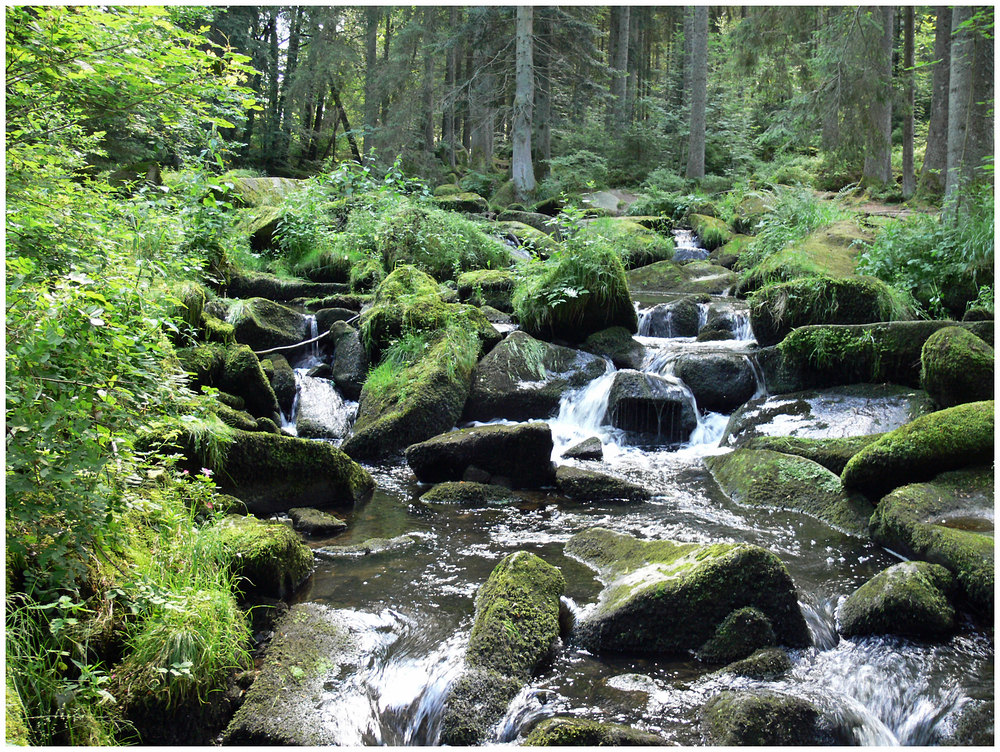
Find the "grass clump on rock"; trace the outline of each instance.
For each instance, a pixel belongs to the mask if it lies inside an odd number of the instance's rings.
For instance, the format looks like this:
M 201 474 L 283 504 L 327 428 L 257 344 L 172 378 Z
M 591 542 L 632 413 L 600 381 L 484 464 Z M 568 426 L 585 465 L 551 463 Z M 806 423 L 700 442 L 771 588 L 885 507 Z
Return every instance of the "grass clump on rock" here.
M 580 230 L 581 238 L 588 238 L 596 242 L 604 242 L 617 253 L 625 269 L 631 269 L 660 261 L 672 259 L 674 254 L 674 243 L 672 239 L 644 227 L 636 221 L 618 218 L 604 218 L 591 221 Z

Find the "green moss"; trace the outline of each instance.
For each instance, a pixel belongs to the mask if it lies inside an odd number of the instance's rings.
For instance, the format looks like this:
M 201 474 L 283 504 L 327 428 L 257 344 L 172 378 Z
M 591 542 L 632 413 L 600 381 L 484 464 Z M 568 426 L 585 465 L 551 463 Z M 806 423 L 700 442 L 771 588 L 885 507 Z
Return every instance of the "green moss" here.
M 525 746 L 567 746 L 582 747 L 605 746 L 659 746 L 667 743 L 661 737 L 632 727 L 580 718 L 558 717 L 543 720 L 532 729 L 524 741 Z
M 349 287 L 354 292 L 369 292 L 377 288 L 385 278 L 386 274 L 381 262 L 373 258 L 365 257 L 352 265 L 349 275 Z
M 435 188 L 433 193 L 435 197 L 439 197 L 455 195 L 462 192 L 460 186 L 453 183 L 439 185 Z
M 476 306 L 488 305 L 499 310 L 508 312 L 512 312 L 511 297 L 516 281 L 514 273 L 507 270 L 479 270 L 464 273 L 458 277 L 457 284 L 458 293 L 461 300 Z
M 904 555 L 942 565 L 955 575 L 966 596 L 976 609 L 992 619 L 994 603 L 994 542 L 991 534 L 994 499 L 993 466 L 980 468 L 944 473 L 927 483 L 915 483 L 898 488 L 883 498 L 871 519 L 872 538 L 880 544 Z M 967 523 L 975 521 L 977 507 L 985 510 L 986 530 Z
M 6 713 L 5 740 L 8 745 L 27 746 L 31 745 L 30 733 L 23 704 L 10 676 L 10 666 L 8 665 L 5 670 Z
M 845 492 L 839 477 L 828 469 L 809 459 L 772 451 L 740 448 L 726 454 L 705 458 L 705 463 L 725 493 L 736 502 L 748 506 L 795 510 L 803 512 L 852 535 L 866 537 L 872 506 L 865 499 Z
M 513 237 L 522 247 L 526 247 L 540 257 L 547 258 L 558 247 L 556 242 L 548 232 L 520 221 L 509 220 L 496 222 L 496 226 L 507 236 Z
M 758 650 L 748 657 L 730 664 L 722 670 L 723 672 L 761 681 L 775 681 L 792 669 L 792 664 L 786 652 L 780 648 L 772 647 Z
M 767 617 L 756 608 L 749 607 L 735 610 L 731 613 L 719 624 L 714 635 L 698 649 L 697 654 L 700 660 L 713 663 L 727 663 L 738 659 L 747 658 L 759 649 L 774 646 L 775 642 L 774 631 Z
M 509 703 L 518 693 L 523 685 L 521 680 L 492 671 L 474 669 L 465 671 L 453 685 L 444 716 L 439 740 L 441 744 L 453 746 L 471 746 L 482 742 L 487 736 L 491 728 L 503 715 Z
M 681 265 L 676 264 L 671 261 L 661 261 L 647 266 L 630 270 L 627 274 L 628 288 L 635 293 L 720 293 L 734 286 L 736 282 L 736 274 L 725 268 L 706 261 L 697 261 Z
M 309 548 L 302 544 L 297 535 L 290 527 L 280 523 L 263 522 L 253 517 L 232 515 L 210 528 L 207 534 L 219 545 L 221 551 L 220 560 L 232 573 L 242 593 L 284 598 L 293 593 L 312 572 L 313 555 Z
M 908 483 L 928 480 L 940 473 L 990 461 L 994 451 L 994 402 L 990 400 L 960 405 L 923 416 L 883 436 L 856 454 L 846 465 L 842 475 L 845 487 L 858 490 L 875 501 L 893 489 Z
M 436 484 L 433 489 L 423 494 L 419 499 L 424 503 L 452 503 L 466 505 L 509 504 L 521 501 L 519 497 L 503 486 L 461 481 L 450 481 Z
M 344 285 L 337 283 L 322 283 L 279 277 L 271 274 L 241 270 L 232 272 L 227 289 L 227 294 L 232 298 L 246 299 L 258 297 L 273 301 L 289 301 L 299 298 L 319 298 L 339 294 L 345 292 Z
M 234 198 L 245 205 L 254 206 L 279 206 L 289 195 L 306 187 L 306 181 L 279 177 L 248 177 L 231 175 L 227 173 L 221 177 L 223 182 L 231 184 L 231 192 Z
M 707 703 L 702 712 L 710 744 L 729 746 L 771 746 L 775 745 L 812 746 L 823 743 L 823 735 L 818 710 L 806 700 L 772 691 L 750 691 L 736 692 L 724 691 L 715 696 Z
M 588 337 L 580 347 L 583 351 L 609 358 L 617 368 L 624 368 L 641 369 L 645 356 L 645 348 L 633 338 L 631 333 L 623 327 L 612 327 L 595 333 Z
M 928 337 L 921 350 L 921 384 L 942 408 L 964 403 L 992 399 L 994 394 L 994 350 L 980 338 L 960 327 L 944 327 Z
M 839 476 L 847 463 L 856 453 L 879 438 L 883 434 L 872 434 L 868 435 L 834 438 L 815 439 L 790 436 L 757 436 L 741 444 L 740 448 L 752 450 L 764 450 L 802 457 L 813 461 Z
M 753 545 L 727 543 L 704 545 L 666 541 L 645 541 L 595 527 L 572 536 L 564 551 L 596 568 L 607 585 L 593 614 L 577 625 L 579 639 L 591 649 L 675 655 L 697 648 L 713 635 L 717 626 L 733 611 L 748 605 L 759 609 L 771 621 L 777 640 L 787 645 L 801 646 L 809 643 L 808 630 L 798 606 L 794 586 L 782 563 L 774 554 Z
M 673 258 L 674 250 L 673 240 L 648 229 L 632 219 L 613 218 L 597 219 L 585 225 L 580 232 L 583 237 L 605 242 L 618 254 L 625 269 L 630 269 Z
M 955 581 L 950 572 L 942 566 L 925 562 L 903 562 L 886 569 L 864 584 L 844 601 L 838 612 L 839 632 L 846 636 L 881 634 L 893 634 L 915 636 L 941 635 L 952 632 L 956 626 L 954 609 L 947 596 L 954 588 Z
M 280 419 L 280 409 L 277 398 L 271 385 L 261 366 L 260 360 L 247 345 L 240 345 L 226 350 L 222 373 L 213 385 L 243 398 L 247 412 L 256 417 L 268 418 L 276 421 Z
M 715 217 L 693 213 L 688 216 L 689 223 L 705 249 L 711 251 L 724 245 L 732 239 L 734 233 L 725 222 Z
M 235 344 L 235 334 L 233 326 L 220 319 L 203 311 L 199 324 L 200 335 L 203 340 L 210 343 L 219 343 L 227 345 Z
M 491 211 L 499 212 L 517 201 L 516 191 L 513 180 L 508 180 L 499 186 L 489 200 L 489 207 Z
M 288 307 L 264 298 L 255 297 L 244 300 L 230 307 L 227 322 L 233 326 L 235 338 L 238 342 L 249 345 L 258 350 L 297 344 L 306 338 L 305 321 L 303 315 Z
M 477 194 L 470 192 L 461 192 L 451 195 L 435 197 L 434 202 L 439 209 L 456 212 L 471 213 L 482 213 L 487 211 L 488 207 L 487 201 Z

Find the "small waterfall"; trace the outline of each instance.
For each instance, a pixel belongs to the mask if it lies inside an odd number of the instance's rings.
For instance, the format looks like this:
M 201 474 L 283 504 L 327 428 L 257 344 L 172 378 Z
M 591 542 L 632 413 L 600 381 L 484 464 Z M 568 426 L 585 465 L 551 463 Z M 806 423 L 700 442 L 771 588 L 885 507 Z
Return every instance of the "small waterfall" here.
M 672 231 L 675 245 L 674 261 L 697 260 L 703 260 L 709 257 L 709 252 L 698 244 L 698 240 L 693 231 L 688 229 L 676 229 Z
M 299 368 L 294 371 L 298 388 L 289 427 L 283 426 L 289 433 L 304 438 L 343 439 L 349 431 L 357 410 L 357 403 L 344 401 L 333 383 L 328 380 L 308 376 L 305 368 Z
M 733 333 L 736 340 L 756 342 L 750 322 L 749 309 L 739 309 L 733 308 Z
M 698 303 L 698 321 L 697 330 L 700 332 L 707 324 L 710 306 L 710 303 Z
M 743 356 L 753 374 L 756 385 L 755 391 L 751 399 L 756 399 L 768 396 L 765 378 L 754 353 L 750 353 Z

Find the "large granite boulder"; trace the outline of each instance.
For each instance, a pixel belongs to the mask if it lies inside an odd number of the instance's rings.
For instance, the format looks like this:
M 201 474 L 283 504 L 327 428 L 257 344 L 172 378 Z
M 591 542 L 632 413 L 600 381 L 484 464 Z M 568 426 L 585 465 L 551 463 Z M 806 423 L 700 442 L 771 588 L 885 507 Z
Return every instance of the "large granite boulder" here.
M 291 416 L 298 388 L 294 371 L 285 357 L 280 354 L 274 353 L 268 355 L 260 360 L 261 366 L 271 385 L 283 415 Z
M 955 580 L 952 574 L 942 566 L 925 562 L 903 562 L 886 569 L 862 585 L 841 604 L 838 613 L 838 631 L 845 636 L 888 634 L 921 637 L 941 636 L 954 631 L 956 625 L 954 608 L 948 597 L 955 587 Z
M 860 491 L 875 502 L 893 489 L 909 483 L 929 480 L 940 473 L 989 462 L 994 456 L 994 402 L 990 400 L 960 405 L 926 415 L 886 434 L 854 455 L 844 468 L 842 478 L 845 488 Z
M 759 650 L 775 646 L 776 639 L 770 622 L 766 616 L 754 607 L 745 607 L 732 611 L 717 628 L 715 634 L 698 649 L 697 656 L 702 661 L 714 663 L 728 663 L 749 657 Z
M 766 450 L 806 458 L 824 467 L 839 477 L 847 463 L 856 453 L 879 438 L 882 434 L 869 434 L 860 436 L 829 438 L 803 438 L 791 436 L 761 436 L 748 439 L 737 444 L 741 448 L 751 450 Z
M 688 295 L 674 301 L 658 304 L 640 314 L 639 335 L 661 338 L 686 337 L 694 337 L 698 334 L 701 324 L 700 296 Z
M 711 251 L 724 245 L 732 239 L 733 233 L 730 227 L 722 220 L 716 217 L 703 214 L 691 213 L 688 217 L 688 221 L 703 247 L 707 250 Z
M 616 368 L 622 368 L 641 369 L 645 359 L 646 351 L 644 346 L 634 339 L 629 331 L 622 327 L 613 327 L 592 334 L 581 346 L 582 351 L 610 359 Z
M 347 292 L 347 286 L 339 283 L 311 282 L 298 279 L 289 279 L 266 273 L 245 271 L 236 271 L 231 274 L 227 288 L 227 295 L 232 298 L 265 298 L 269 300 L 282 302 L 302 298 L 321 298 Z
M 872 505 L 861 495 L 846 492 L 838 476 L 826 468 L 809 459 L 773 451 L 738 448 L 729 453 L 705 458 L 705 463 L 724 492 L 735 502 L 749 506 L 801 511 L 853 536 L 867 537 L 869 519 L 873 511 Z
M 994 609 L 994 482 L 992 465 L 941 474 L 929 482 L 911 484 L 896 489 L 882 499 L 871 519 L 871 535 L 876 542 L 905 556 L 942 565 L 954 574 L 968 602 L 991 621 Z
M 559 466 L 556 471 L 556 486 L 561 494 L 575 501 L 583 502 L 644 501 L 650 499 L 652 495 L 647 489 L 629 481 L 595 471 L 568 466 Z
M 484 269 L 466 272 L 460 275 L 457 280 L 457 288 L 460 300 L 476 306 L 487 305 L 504 312 L 510 313 L 512 309 L 511 304 L 511 296 L 517 279 L 513 271 L 506 270 Z
M 406 448 L 406 459 L 419 481 L 435 483 L 462 480 L 472 467 L 513 487 L 534 488 L 554 483 L 555 473 L 551 460 L 553 445 L 550 427 L 545 423 L 529 423 L 517 425 L 491 425 L 469 428 L 442 434 Z
M 559 633 L 560 598 L 565 589 L 565 580 L 559 570 L 530 553 L 520 551 L 503 558 L 477 593 L 475 620 L 467 648 L 464 672 L 453 687 L 442 723 L 441 744 L 468 745 L 483 742 L 488 730 L 501 719 L 509 703 L 517 693 L 549 660 Z
M 924 343 L 921 354 L 921 385 L 941 407 L 950 407 L 958 404 L 994 399 L 994 349 L 977 336 L 960 327 L 945 327 L 932 334 Z
M 654 435 L 668 442 L 682 443 L 688 440 L 697 423 L 695 407 L 689 393 L 678 383 L 657 375 L 631 370 L 623 370 L 616 373 L 608 397 L 607 419 L 614 427 L 633 432 Z
M 703 645 L 732 611 L 751 605 L 769 620 L 778 642 L 792 646 L 809 645 L 809 632 L 799 607 L 793 582 L 779 559 L 767 550 L 747 544 L 700 544 L 642 540 L 596 527 L 574 535 L 565 546 L 566 553 L 596 569 L 605 587 L 596 606 L 578 621 L 574 636 L 589 650 L 651 654 L 684 654 Z
M 729 413 L 753 397 L 757 390 L 757 383 L 752 366 L 747 356 L 732 352 L 701 352 L 683 355 L 676 362 L 674 372 L 688 387 L 694 395 L 699 409 L 723 413 Z
M 241 408 L 257 418 L 266 418 L 279 423 L 281 413 L 277 397 L 257 357 L 247 345 L 225 347 L 214 343 L 175 350 L 183 369 L 190 375 L 192 388 L 197 389 L 204 386 L 217 388 L 242 400 Z
M 708 261 L 694 261 L 683 265 L 667 260 L 630 270 L 627 274 L 628 287 L 632 293 L 695 293 L 718 294 L 724 293 L 736 284 L 737 276 L 735 272 Z
M 264 298 L 257 297 L 244 300 L 238 305 L 230 305 L 227 321 L 233 326 L 236 341 L 250 346 L 253 350 L 258 351 L 298 344 L 307 338 L 307 326 L 305 317 L 300 313 L 288 307 Z
M 361 342 L 358 331 L 342 320 L 331 325 L 329 337 L 334 350 L 331 366 L 333 380 L 348 399 L 356 400 L 360 397 L 361 391 L 369 369 L 369 361 L 367 353 Z
M 551 416 L 557 412 L 562 395 L 568 390 L 581 387 L 606 372 L 608 366 L 602 358 L 570 348 L 550 344 L 534 338 L 524 332 L 514 331 L 479 362 L 473 373 L 471 388 L 462 418 L 469 421 L 487 421 L 499 418 L 520 421 Z

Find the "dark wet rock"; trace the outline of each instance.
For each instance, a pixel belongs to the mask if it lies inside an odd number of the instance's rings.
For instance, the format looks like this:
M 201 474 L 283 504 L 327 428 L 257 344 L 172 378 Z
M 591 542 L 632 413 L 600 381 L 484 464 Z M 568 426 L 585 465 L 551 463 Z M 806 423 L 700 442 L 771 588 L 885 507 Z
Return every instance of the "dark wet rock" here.
M 629 431 L 655 435 L 669 442 L 686 442 L 697 424 L 697 417 L 688 395 L 681 386 L 658 375 L 631 370 L 623 370 L 616 373 L 609 395 L 607 413 L 609 421 L 614 427 Z
M 264 656 L 259 674 L 246 694 L 244 703 L 234 716 L 222 738 L 223 745 L 314 746 L 355 745 L 359 739 L 348 718 L 341 723 L 329 722 L 344 712 L 345 697 L 350 698 L 351 686 L 345 678 L 365 668 L 393 637 L 385 634 L 382 622 L 376 617 L 358 612 L 332 609 L 317 603 L 305 603 L 294 605 L 275 627 L 274 636 Z
M 723 446 L 741 446 L 758 437 L 785 436 L 808 439 L 843 438 L 883 433 L 900 427 L 933 410 L 934 406 L 927 394 L 919 390 L 885 384 L 859 384 L 850 386 L 757 398 L 746 403 L 732 415 L 721 441 Z
M 501 311 L 509 313 L 513 310 L 511 306 L 511 297 L 516 281 L 515 274 L 508 270 L 494 270 L 478 270 L 462 273 L 457 280 L 457 290 L 461 301 L 477 306 L 488 305 Z
M 699 302 L 697 296 L 687 296 L 673 302 L 658 304 L 645 313 L 640 325 L 639 335 L 664 338 L 673 337 L 693 337 L 698 334 L 700 317 Z
M 556 470 L 556 485 L 561 494 L 575 501 L 583 502 L 642 501 L 650 499 L 652 495 L 648 490 L 634 483 L 599 472 L 568 466 L 559 466 Z
M 331 366 L 331 376 L 339 388 L 348 399 L 357 400 L 360 396 L 369 366 L 368 356 L 361 342 L 358 331 L 341 320 L 331 325 L 329 338 L 334 350 Z
M 644 541 L 598 527 L 574 535 L 565 546 L 566 553 L 595 568 L 605 586 L 595 609 L 579 622 L 573 635 L 588 649 L 645 654 L 684 654 L 703 645 L 732 611 L 749 605 L 758 609 L 770 620 L 778 642 L 795 647 L 809 644 L 809 632 L 799 608 L 795 588 L 783 564 L 775 555 L 759 547 L 743 544 L 697 544 L 666 541 Z
M 723 672 L 760 681 L 774 681 L 780 678 L 793 668 L 791 661 L 784 649 L 774 647 L 759 649 L 748 657 L 730 664 L 721 671 Z
M 490 323 L 494 325 L 508 325 L 512 324 L 512 318 L 509 314 L 487 305 L 480 306 L 480 310 Z
M 332 379 L 333 372 L 331 366 L 326 363 L 320 363 L 307 370 L 306 376 L 311 378 Z
M 725 298 L 721 299 L 715 298 L 709 303 L 704 329 L 730 332 L 735 333 L 749 326 L 749 306 L 744 302 L 734 298 Z M 741 338 L 749 338 L 744 334 Z
M 738 276 L 730 270 L 707 261 L 695 261 L 687 264 L 679 265 L 672 261 L 662 261 L 632 270 L 626 273 L 629 288 L 633 293 L 646 292 L 664 292 L 721 294 L 735 285 Z
M 297 392 L 295 374 L 286 358 L 282 355 L 275 353 L 268 355 L 261 359 L 261 365 L 278 401 L 279 406 L 283 414 L 290 417 Z
M 730 352 L 703 353 L 682 355 L 675 364 L 675 373 L 691 390 L 695 397 L 699 409 L 723 413 L 730 413 L 751 398 L 756 391 L 757 385 L 753 369 L 746 356 Z
M 300 313 L 288 307 L 264 298 L 257 297 L 248 299 L 230 307 L 228 321 L 233 327 L 236 341 L 249 346 L 256 351 L 298 344 L 308 338 L 305 317 Z
M 220 404 L 214 407 L 214 411 L 221 421 L 228 426 L 241 430 L 248 431 L 258 431 L 257 420 L 247 412 L 240 410 L 235 410 L 223 404 Z
M 967 329 L 989 345 L 993 345 L 993 322 L 898 321 L 869 324 L 804 326 L 792 331 L 777 347 L 761 349 L 758 359 L 770 392 L 776 394 L 848 384 L 867 383 L 891 383 L 920 388 L 920 367 L 922 347 L 928 338 L 939 329 L 956 326 Z
M 921 637 L 941 636 L 953 632 L 956 625 L 954 608 L 948 597 L 955 587 L 955 580 L 952 574 L 942 566 L 925 562 L 904 562 L 888 568 L 865 583 L 842 603 L 838 612 L 838 631 L 845 636 L 855 636 L 888 634 Z
M 900 307 L 895 301 L 888 285 L 880 280 L 869 277 L 851 277 L 842 279 L 830 278 L 803 278 L 766 286 L 756 291 L 750 298 L 751 327 L 760 346 L 774 345 L 781 341 L 794 329 L 803 326 L 825 324 L 860 324 L 914 318 L 912 311 Z
M 348 525 L 344 520 L 334 515 L 312 507 L 298 507 L 287 510 L 292 521 L 294 530 L 310 536 L 323 537 L 333 535 L 347 529 Z
M 603 446 L 600 439 L 596 437 L 591 437 L 569 448 L 563 452 L 562 457 L 566 459 L 589 460 L 599 460 L 603 459 Z
M 876 501 L 893 489 L 908 483 L 930 480 L 940 473 L 991 462 L 994 452 L 994 402 L 990 400 L 960 405 L 922 416 L 903 426 L 887 433 L 854 455 L 845 467 L 841 477 L 846 488 L 859 491 Z
M 347 292 L 347 286 L 339 283 L 322 283 L 278 277 L 274 275 L 259 272 L 237 271 L 231 274 L 227 290 L 228 296 L 234 298 L 265 298 L 269 300 L 281 302 L 290 301 L 297 298 L 322 298 Z
M 730 331 L 710 328 L 707 326 L 700 330 L 696 339 L 697 342 L 724 341 L 735 339 L 735 335 Z
M 876 542 L 905 556 L 942 565 L 954 574 L 969 602 L 988 619 L 992 620 L 994 605 L 994 483 L 992 465 L 941 474 L 930 482 L 910 484 L 897 489 L 883 498 L 871 519 L 871 535 Z
M 501 719 L 509 703 L 521 688 L 550 660 L 559 632 L 559 602 L 565 588 L 565 580 L 559 570 L 530 553 L 520 551 L 503 558 L 476 595 L 476 615 L 466 654 L 466 671 L 453 688 L 442 723 L 441 744 L 468 745 L 483 741 L 488 730 Z
M 924 343 L 921 355 L 921 384 L 940 407 L 949 407 L 963 403 L 994 399 L 994 349 L 978 337 L 960 327 L 946 327 L 935 332 Z
M 461 192 L 456 194 L 444 196 L 438 196 L 434 198 L 434 202 L 437 207 L 442 209 L 466 213 L 483 213 L 487 211 L 488 207 L 487 201 L 476 193 L 468 192 Z
M 335 322 L 342 321 L 346 322 L 354 319 L 358 316 L 358 312 L 348 308 L 336 307 L 317 310 L 315 314 L 318 332 L 320 334 L 327 332 L 332 327 Z
M 821 465 L 839 477 L 847 463 L 856 453 L 879 438 L 883 434 L 871 434 L 867 435 L 837 438 L 805 438 L 789 436 L 759 436 L 736 442 L 739 448 L 754 450 L 765 450 L 803 457 Z
M 961 321 L 990 321 L 994 320 L 994 311 L 984 307 L 976 306 L 967 310 L 963 316 Z
M 259 432 L 264 432 L 274 434 L 280 434 L 281 430 L 278 426 L 272 419 L 266 417 L 256 418 L 256 426 L 255 430 Z
M 728 663 L 751 656 L 758 650 L 774 646 L 776 641 L 773 629 L 767 617 L 756 608 L 744 607 L 731 612 L 717 628 L 715 634 L 698 649 L 696 654 L 699 660 L 711 663 Z
M 312 573 L 313 555 L 309 548 L 303 545 L 294 531 L 280 523 L 262 521 L 250 516 L 230 515 L 207 530 L 206 534 L 221 551 L 221 559 L 236 578 L 237 586 L 242 594 L 284 599 L 291 595 Z
M 995 704 L 993 699 L 988 700 L 974 700 L 964 705 L 958 713 L 951 733 L 942 740 L 943 744 L 953 746 L 971 746 L 991 748 L 995 746 Z
M 795 510 L 805 513 L 851 535 L 867 537 L 869 519 L 873 511 L 872 505 L 861 495 L 846 492 L 837 475 L 810 459 L 771 451 L 738 448 L 729 453 L 705 458 L 705 463 L 724 492 L 736 503 L 754 507 Z
M 462 417 L 469 421 L 486 421 L 498 418 L 518 420 L 547 417 L 556 413 L 562 396 L 565 390 L 582 387 L 607 371 L 607 364 L 602 358 L 570 348 L 550 344 L 536 339 L 524 332 L 514 331 L 481 360 L 474 370 L 470 392 Z
M 613 327 L 592 334 L 581 346 L 581 350 L 603 357 L 609 358 L 617 368 L 641 369 L 645 358 L 645 347 L 635 340 L 627 329 L 620 327 Z
M 435 483 L 451 480 L 461 480 L 469 467 L 476 467 L 495 476 L 502 476 L 511 480 L 517 487 L 534 488 L 553 483 L 555 475 L 551 459 L 553 447 L 550 427 L 545 423 L 530 423 L 517 425 L 490 425 L 464 429 L 443 434 L 406 448 L 406 459 L 419 481 Z
M 368 539 L 358 543 L 338 545 L 329 545 L 314 549 L 313 552 L 316 557 L 327 560 L 334 560 L 342 558 L 352 558 L 396 552 L 407 549 L 417 544 L 421 540 L 418 536 L 411 534 L 405 534 L 391 538 L 383 538 L 379 537 Z
M 503 486 L 464 481 L 448 481 L 435 485 L 433 489 L 421 495 L 420 500 L 426 503 L 444 503 L 476 506 L 481 505 L 509 504 L 521 501 L 519 497 Z
M 813 704 L 804 699 L 769 690 L 723 691 L 710 700 L 703 709 L 702 716 L 710 744 L 728 746 L 805 746 L 828 745 L 835 742 L 829 727 Z
M 214 387 L 242 399 L 242 408 L 255 417 L 265 417 L 275 421 L 280 421 L 280 411 L 277 398 L 257 356 L 245 345 L 227 347 L 211 344 L 175 350 L 183 369 L 191 375 L 191 387 L 196 390 L 203 386 Z
M 662 737 L 636 728 L 582 718 L 563 717 L 547 718 L 534 726 L 525 739 L 524 746 L 567 746 L 582 747 L 605 746 L 660 746 L 668 743 Z
M 375 486 L 371 476 L 339 449 L 330 444 L 268 433 L 251 433 L 236 431 L 235 442 L 228 446 L 220 471 L 214 476 L 220 490 L 242 499 L 252 513 L 264 515 L 306 505 L 318 505 L 349 508 L 369 497 Z

